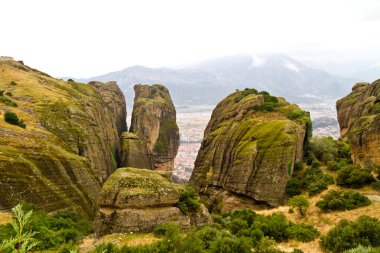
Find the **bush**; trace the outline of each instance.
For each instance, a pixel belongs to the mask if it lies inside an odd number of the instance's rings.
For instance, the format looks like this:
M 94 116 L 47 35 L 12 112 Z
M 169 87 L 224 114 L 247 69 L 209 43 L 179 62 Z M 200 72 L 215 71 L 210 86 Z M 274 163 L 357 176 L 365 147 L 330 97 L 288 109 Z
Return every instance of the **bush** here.
M 346 253 L 379 253 L 380 251 L 380 247 L 375 248 L 369 247 L 364 247 L 360 245 L 360 246 L 357 247 L 353 249 L 351 249 L 347 251 L 344 252 Z
M 286 192 L 288 196 L 292 197 L 298 195 L 300 195 L 302 192 L 303 184 L 302 180 L 297 177 L 298 176 L 294 176 L 289 180 L 288 181 L 286 185 Z
M 307 167 L 304 172 L 304 178 L 303 180 L 305 184 L 306 188 L 309 193 L 310 197 L 318 194 L 324 190 L 327 189 L 328 185 L 333 184 L 334 180 L 331 176 L 324 174 L 320 168 Z M 314 163 L 314 167 L 315 165 L 317 163 Z
M 40 242 L 36 247 L 36 249 L 41 250 L 52 248 L 57 248 L 61 245 L 67 243 L 76 243 L 81 240 L 84 236 L 92 233 L 92 223 L 86 219 L 81 218 L 77 213 L 71 211 L 57 212 L 54 216 L 50 216 L 44 211 L 40 210 L 34 205 L 26 204 L 28 205 L 23 205 L 24 212 L 31 210 L 33 210 L 33 214 L 28 225 L 26 227 L 27 230 L 36 233 L 34 238 Z M 11 225 L 9 224 L 4 226 L 0 226 L 0 242 L 9 236 L 6 234 L 9 233 Z
M 326 162 L 335 160 L 338 156 L 338 146 L 336 141 L 331 137 L 322 137 L 324 138 L 317 137 L 313 137 L 311 143 L 311 148 L 312 152 L 318 160 L 323 161 L 321 162 Z
M 247 253 L 252 253 L 251 249 L 252 245 L 249 239 L 244 237 L 237 238 L 229 237 L 220 237 L 212 243 L 209 252 L 214 253 L 232 253 L 236 252 Z
M 325 249 L 336 253 L 340 252 L 357 247 L 360 245 L 366 246 L 370 246 L 375 247 L 380 246 L 380 222 L 378 219 L 367 216 L 361 216 L 355 221 L 342 220 L 332 229 L 326 235 L 321 238 L 321 246 Z
M 187 187 L 184 191 L 180 193 L 180 196 L 179 201 L 177 205 L 178 208 L 186 215 L 190 213 L 194 213 L 198 211 L 200 206 L 200 204 L 198 200 L 198 196 L 194 188 L 192 187 Z
M 4 104 L 9 106 L 16 107 L 18 106 L 17 103 L 16 103 L 13 101 L 1 95 L 0 98 L 0 102 Z
M 293 207 L 298 209 L 301 216 L 304 217 L 306 214 L 307 209 L 309 208 L 310 204 L 306 197 L 303 195 L 299 195 L 293 197 L 288 200 L 289 205 Z
M 380 192 L 380 182 L 378 181 L 374 182 L 371 184 L 372 189 L 373 189 Z
M 362 187 L 367 184 L 372 183 L 374 180 L 370 170 L 364 169 L 362 169 L 355 165 L 349 165 L 339 170 L 337 176 L 337 185 L 338 185 L 350 188 L 358 188 Z
M 4 113 L 4 120 L 8 123 L 13 125 L 17 125 L 23 128 L 26 128 L 26 126 L 23 120 L 19 119 L 17 115 L 15 113 L 8 111 Z
M 286 229 L 286 235 L 287 233 L 289 239 L 294 239 L 303 242 L 307 242 L 316 239 L 320 234 L 312 225 L 302 224 L 293 224 Z
M 323 196 L 321 200 L 317 202 L 316 206 L 324 211 L 341 210 L 351 210 L 356 208 L 370 205 L 371 201 L 367 197 L 363 195 L 358 192 L 352 191 L 342 191 L 330 190 L 327 194 Z

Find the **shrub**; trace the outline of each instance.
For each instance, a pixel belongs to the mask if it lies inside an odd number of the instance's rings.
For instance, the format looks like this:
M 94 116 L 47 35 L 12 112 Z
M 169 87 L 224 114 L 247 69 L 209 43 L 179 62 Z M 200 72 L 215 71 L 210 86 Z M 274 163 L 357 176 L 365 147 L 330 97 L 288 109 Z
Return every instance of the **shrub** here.
M 252 245 L 249 239 L 244 237 L 237 238 L 231 237 L 220 237 L 212 243 L 209 252 L 214 253 L 230 253 L 235 252 L 248 253 L 252 253 L 251 249 Z
M 311 143 L 311 149 L 316 158 L 321 161 L 326 162 L 330 161 L 335 160 L 336 157 L 338 157 L 338 147 L 336 141 L 331 137 L 322 137 L 324 138 L 317 137 L 313 137 Z
M 180 197 L 177 206 L 184 214 L 193 213 L 197 212 L 199 210 L 200 204 L 198 200 L 198 196 L 195 189 L 192 187 L 187 187 L 184 191 L 180 193 Z
M 13 125 L 17 125 L 23 128 L 26 128 L 26 126 L 23 120 L 19 119 L 17 115 L 15 113 L 8 111 L 4 113 L 4 120 L 8 123 Z
M 296 110 L 293 110 L 286 115 L 288 119 L 293 120 L 300 118 L 304 116 L 305 116 L 305 112 L 299 109 L 294 109 Z
M 341 210 L 349 210 L 354 209 L 360 207 L 369 205 L 371 202 L 367 197 L 363 195 L 358 192 L 352 191 L 342 191 L 330 190 L 327 194 L 323 196 L 321 200 L 317 202 L 316 206 L 324 211 Z
M 293 224 L 286 229 L 286 235 L 287 233 L 289 239 L 294 239 L 303 242 L 307 242 L 316 239 L 320 234 L 312 225 L 302 224 Z
M 358 168 L 360 167 L 353 165 L 349 165 L 344 168 L 339 170 L 337 176 L 337 183 L 338 185 L 350 188 L 359 188 L 374 181 L 374 179 L 372 175 L 370 170 Z
M 373 189 L 380 192 L 380 182 L 378 181 L 374 182 L 371 184 L 372 189 Z
M 317 168 L 307 167 L 304 172 L 304 178 L 303 180 L 305 184 L 306 188 L 309 193 L 310 197 L 316 195 L 326 189 L 327 189 L 328 185 L 333 184 L 334 180 L 331 176 L 324 174 L 320 168 Z
M 9 106 L 16 107 L 18 106 L 17 103 L 16 103 L 13 101 L 1 95 L 0 98 L 0 102 L 4 104 Z
M 340 252 L 357 247 L 360 245 L 367 246 L 371 246 L 375 247 L 380 246 L 380 222 L 378 219 L 367 216 L 361 216 L 355 221 L 342 220 L 324 236 L 321 239 L 321 246 L 325 249 L 336 253 Z
M 289 205 L 295 208 L 297 208 L 302 218 L 303 217 L 307 214 L 306 213 L 308 208 L 309 208 L 310 204 L 306 197 L 303 195 L 297 195 L 299 196 L 294 196 L 289 199 L 288 201 Z
M 380 251 L 380 247 L 375 248 L 369 247 L 364 247 L 360 245 L 360 246 L 357 247 L 349 250 L 345 251 L 345 253 L 379 253 Z
M 298 195 L 300 195 L 302 192 L 303 184 L 302 180 L 297 177 L 298 176 L 294 176 L 289 180 L 288 181 L 286 185 L 286 192 L 288 196 L 292 197 Z

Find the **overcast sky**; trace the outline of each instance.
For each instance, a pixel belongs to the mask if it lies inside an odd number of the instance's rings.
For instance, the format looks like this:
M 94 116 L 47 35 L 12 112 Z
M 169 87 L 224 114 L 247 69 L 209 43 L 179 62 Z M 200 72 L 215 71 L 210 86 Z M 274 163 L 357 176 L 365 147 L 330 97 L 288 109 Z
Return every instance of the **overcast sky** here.
M 183 66 L 213 57 L 244 53 L 284 53 L 303 61 L 317 64 L 332 63 L 336 64 L 357 61 L 380 63 L 380 0 L 315 0 L 282 0 L 248 1 L 232 0 L 228 1 L 194 0 L 189 1 L 173 0 L 137 0 L 129 1 L 103 0 L 54 0 L 14 0 L 0 2 L 0 55 L 7 55 L 23 60 L 26 64 L 55 76 L 89 77 L 121 69 L 131 65 L 143 65 L 152 67 L 167 66 Z

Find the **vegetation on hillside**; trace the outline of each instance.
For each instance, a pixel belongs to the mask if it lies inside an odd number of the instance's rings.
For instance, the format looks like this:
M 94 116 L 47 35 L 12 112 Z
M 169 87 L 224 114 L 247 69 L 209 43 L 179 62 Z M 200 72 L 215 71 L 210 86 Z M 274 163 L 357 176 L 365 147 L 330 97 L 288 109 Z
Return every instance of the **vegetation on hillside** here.
M 321 241 L 321 246 L 326 250 L 330 252 L 339 253 L 345 250 L 351 249 L 360 246 L 358 245 L 376 247 L 380 246 L 380 220 L 367 216 L 361 216 L 354 221 L 342 220 L 332 229 L 328 232 L 326 236 L 322 236 Z
M 24 204 L 23 206 L 19 205 L 15 208 L 16 212 L 13 210 L 15 220 L 20 221 L 25 225 L 17 227 L 21 228 L 21 232 L 16 232 L 13 224 L 0 225 L 0 242 L 2 241 L 6 242 L 15 238 L 19 238 L 21 233 L 22 242 L 23 240 L 29 245 L 33 245 L 34 249 L 42 250 L 49 249 L 57 249 L 65 244 L 78 243 L 84 236 L 93 232 L 92 227 L 92 223 L 88 220 L 83 218 L 75 212 L 71 211 L 59 211 L 52 215 L 49 215 L 32 204 Z M 9 247 L 0 252 L 13 252 L 11 247 Z M 38 241 L 38 244 L 33 243 Z

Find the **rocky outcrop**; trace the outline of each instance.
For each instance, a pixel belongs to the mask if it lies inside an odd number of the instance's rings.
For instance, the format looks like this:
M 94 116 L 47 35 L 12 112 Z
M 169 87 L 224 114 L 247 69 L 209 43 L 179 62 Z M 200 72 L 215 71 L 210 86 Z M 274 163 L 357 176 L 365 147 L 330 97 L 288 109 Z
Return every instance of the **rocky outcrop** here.
M 342 138 L 347 137 L 352 149 L 352 158 L 355 163 L 361 166 L 370 168 L 374 166 L 380 166 L 380 79 L 371 84 L 367 83 L 358 83 L 354 85 L 350 94 L 343 98 L 337 101 L 337 112 Z
M 132 133 L 124 132 L 121 138 L 121 146 L 122 150 L 121 155 L 121 160 L 120 167 L 132 167 L 136 168 L 149 169 L 153 170 L 154 166 L 153 157 L 151 153 L 148 149 L 145 140 Z
M 70 207 L 92 216 L 96 205 L 96 199 L 101 185 L 117 167 L 117 160 L 120 150 L 119 132 L 125 131 L 125 104 L 122 93 L 115 83 L 108 83 L 103 86 L 99 83 L 85 84 L 73 82 L 66 82 L 53 78 L 46 74 L 15 61 L 0 62 L 0 90 L 4 90 L 1 101 L 10 100 L 17 104 L 17 108 L 9 103 L 0 103 L 0 169 L 0 205 L 6 208 L 11 208 L 21 201 L 34 203 L 49 211 Z M 26 129 L 8 123 L 3 120 L 3 116 L 6 111 L 12 111 L 25 121 Z
M 195 165 L 189 184 L 194 186 L 201 192 L 207 195 L 210 187 L 218 189 L 222 192 L 228 191 L 237 195 L 250 198 L 261 203 L 266 203 L 272 206 L 277 206 L 286 200 L 285 189 L 286 184 L 292 173 L 294 163 L 302 159 L 304 154 L 304 148 L 311 131 L 311 122 L 308 113 L 301 111 L 297 105 L 287 103 L 283 98 L 275 98 L 264 92 L 260 93 L 253 89 L 247 89 L 232 94 L 220 102 L 214 110 L 204 134 L 204 138 L 196 160 Z
M 179 201 L 180 192 L 185 189 L 183 186 L 174 184 L 155 171 L 143 169 L 129 168 L 121 168 L 114 172 L 103 186 L 99 198 L 100 209 L 95 222 L 95 231 L 98 236 L 113 233 L 146 232 L 151 232 L 157 226 L 163 223 L 174 222 L 186 229 L 193 225 L 202 225 L 211 221 L 211 217 L 203 205 L 197 213 L 190 215 L 184 215 L 176 205 Z
M 156 84 L 151 86 L 147 85 L 134 85 L 135 95 L 130 131 L 146 141 L 148 149 L 152 153 L 156 170 L 166 171 L 170 175 L 174 168 L 174 159 L 177 153 L 179 145 L 179 131 L 176 122 L 176 112 L 167 88 L 161 85 Z

